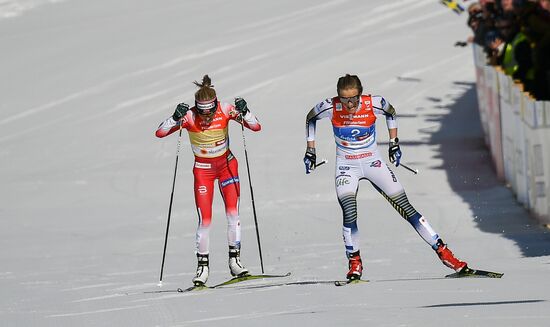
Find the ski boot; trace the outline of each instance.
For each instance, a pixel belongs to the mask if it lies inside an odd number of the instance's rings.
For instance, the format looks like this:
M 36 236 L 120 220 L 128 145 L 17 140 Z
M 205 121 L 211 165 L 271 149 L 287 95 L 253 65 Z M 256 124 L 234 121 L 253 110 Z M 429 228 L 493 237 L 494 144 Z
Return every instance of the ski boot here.
M 467 263 L 459 260 L 453 254 L 450 249 L 448 249 L 447 245 L 443 243 L 442 239 L 438 239 L 436 246 L 438 247 L 435 250 L 439 258 L 443 263 L 443 264 L 457 272 L 461 272 L 463 269 L 467 268 Z
M 363 267 L 362 265 L 362 261 L 360 255 L 360 251 L 357 251 L 352 253 L 348 253 L 349 265 L 349 271 L 346 276 L 348 280 L 352 281 L 353 280 L 357 280 L 361 279 Z
M 242 264 L 240 260 L 240 249 L 236 247 L 230 246 L 229 249 L 229 260 L 228 262 L 231 275 L 235 277 L 242 277 L 248 275 L 249 270 L 245 268 Z
M 209 255 L 207 254 L 198 254 L 197 252 L 197 256 L 198 264 L 196 274 L 192 281 L 195 286 L 204 286 L 209 276 Z

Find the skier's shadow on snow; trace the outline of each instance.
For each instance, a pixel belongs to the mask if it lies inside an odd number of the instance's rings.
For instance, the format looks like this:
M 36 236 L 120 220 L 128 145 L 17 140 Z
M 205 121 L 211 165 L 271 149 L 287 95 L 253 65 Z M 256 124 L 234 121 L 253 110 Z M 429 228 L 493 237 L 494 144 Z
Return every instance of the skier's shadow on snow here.
M 423 130 L 419 132 L 430 135 L 429 144 L 440 145 L 440 151 L 437 157 L 443 160 L 443 165 L 432 168 L 445 170 L 452 189 L 468 203 L 473 213 L 475 222 L 481 231 L 499 234 L 515 242 L 525 257 L 532 257 L 550 255 L 550 233 L 517 202 L 511 190 L 497 180 L 490 153 L 485 143 L 478 110 L 476 89 L 473 83 L 456 82 L 455 85 L 465 89 L 465 93 L 450 106 L 442 106 L 446 109 L 444 114 L 429 117 L 428 121 L 441 123 L 439 130 Z
M 457 303 L 441 304 L 424 306 L 421 308 L 440 308 L 455 307 L 478 306 L 496 305 L 511 304 L 530 304 L 535 303 L 546 302 L 546 300 L 542 300 L 539 299 L 535 300 L 519 300 L 505 301 L 483 302 L 479 302 Z

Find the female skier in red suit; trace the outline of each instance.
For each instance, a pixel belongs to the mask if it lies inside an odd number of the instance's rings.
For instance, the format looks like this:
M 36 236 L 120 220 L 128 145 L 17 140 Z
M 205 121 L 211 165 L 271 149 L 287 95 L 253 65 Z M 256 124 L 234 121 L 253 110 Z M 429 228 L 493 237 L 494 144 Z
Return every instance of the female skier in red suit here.
M 227 231 L 229 250 L 229 265 L 231 276 L 242 276 L 248 274 L 248 270 L 240 263 L 241 232 L 238 207 L 240 191 L 237 161 L 229 148 L 228 124 L 230 120 L 235 120 L 254 131 L 259 131 L 261 127 L 256 117 L 250 112 L 244 99 L 240 98 L 235 99 L 235 105 L 218 102 L 217 96 L 209 77 L 205 74 L 202 83 L 194 82 L 200 88 L 195 94 L 195 106 L 191 107 L 184 103 L 178 104 L 174 114 L 163 122 L 156 131 L 156 137 L 164 137 L 182 128 L 187 130 L 195 159 L 193 171 L 195 199 L 198 214 L 199 222 L 196 234 L 196 251 L 198 262 L 197 272 L 193 280 L 194 284 L 199 285 L 206 283 L 209 273 L 209 232 L 212 215 L 212 204 L 214 188 L 214 182 L 216 178 L 224 201 L 228 226 Z

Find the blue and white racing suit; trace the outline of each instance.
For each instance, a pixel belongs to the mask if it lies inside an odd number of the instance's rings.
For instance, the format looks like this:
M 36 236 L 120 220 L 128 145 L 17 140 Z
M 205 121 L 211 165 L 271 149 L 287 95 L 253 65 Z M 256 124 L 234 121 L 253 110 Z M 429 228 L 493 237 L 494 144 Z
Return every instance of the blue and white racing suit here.
M 316 121 L 325 118 L 331 119 L 336 145 L 335 186 L 338 200 L 343 212 L 343 237 L 348 257 L 359 250 L 359 235 L 357 225 L 357 203 L 356 198 L 360 179 L 366 179 L 386 198 L 399 214 L 409 222 L 423 239 L 436 250 L 436 243 L 439 237 L 423 216 L 415 210 L 408 200 L 403 187 L 395 175 L 382 158 L 377 148 L 375 123 L 377 114 L 385 116 L 388 129 L 397 128 L 395 109 L 381 96 L 362 95 L 357 110 L 350 114 L 337 97 L 327 99 L 315 106 L 307 115 L 306 124 L 307 141 L 315 141 Z

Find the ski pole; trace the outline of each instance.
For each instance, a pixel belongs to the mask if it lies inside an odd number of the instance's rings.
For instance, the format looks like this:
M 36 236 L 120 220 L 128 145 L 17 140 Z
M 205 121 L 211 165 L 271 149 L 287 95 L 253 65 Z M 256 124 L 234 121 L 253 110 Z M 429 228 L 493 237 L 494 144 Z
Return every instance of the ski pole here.
M 406 169 L 415 174 L 418 174 L 418 169 L 413 169 L 404 164 L 400 163 L 402 164 L 399 165 Z
M 260 262 L 262 274 L 264 273 L 264 269 L 260 238 L 258 225 L 256 212 L 255 205 L 253 190 L 250 173 L 248 157 L 246 145 L 244 126 L 244 121 L 241 116 L 241 122 L 243 142 L 247 172 L 251 197 L 252 206 L 256 232 L 257 239 L 258 245 Z
M 328 161 L 325 159 L 322 160 L 322 161 L 316 164 L 315 163 L 315 168 L 316 168 L 322 165 L 327 163 Z
M 177 149 L 175 165 L 174 174 L 171 193 L 169 206 L 167 223 L 165 236 L 164 247 L 161 266 L 159 282 L 158 286 L 161 287 L 162 285 L 163 272 L 165 260 L 169 230 L 173 199 L 177 172 L 178 163 L 180 148 L 182 132 L 181 124 L 180 126 L 178 140 L 177 145 Z

